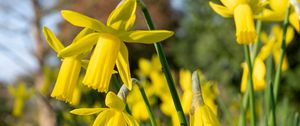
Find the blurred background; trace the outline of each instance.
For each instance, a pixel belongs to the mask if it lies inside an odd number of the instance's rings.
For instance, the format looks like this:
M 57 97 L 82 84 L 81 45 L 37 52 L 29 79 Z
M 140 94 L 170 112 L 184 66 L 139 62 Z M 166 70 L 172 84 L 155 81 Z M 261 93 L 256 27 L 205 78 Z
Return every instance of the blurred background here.
M 61 61 L 56 57 L 56 53 L 47 45 L 41 30 L 44 25 L 53 30 L 60 40 L 66 45 L 70 43 L 74 37 L 81 29 L 73 26 L 61 18 L 60 11 L 66 9 L 73 10 L 98 19 L 105 23 L 109 14 L 115 7 L 120 0 L 8 0 L 0 0 L 0 92 L 0 126 L 12 126 L 16 125 L 25 126 L 32 126 L 36 125 L 47 126 L 52 124 L 57 125 L 83 125 L 92 120 L 91 118 L 83 119 L 71 116 L 68 112 L 75 107 L 49 97 L 49 95 L 54 85 Z M 225 19 L 216 14 L 209 6 L 207 0 L 144 0 L 149 10 L 157 29 L 165 29 L 175 31 L 175 36 L 163 42 L 164 49 L 171 68 L 176 73 L 182 68 L 193 70 L 200 68 L 208 80 L 213 80 L 218 83 L 220 94 L 219 96 L 227 106 L 238 106 L 241 97 L 240 88 L 242 73 L 242 69 L 241 64 L 244 58 L 242 47 L 235 42 L 235 28 L 233 23 L 233 19 Z M 280 104 L 288 104 L 290 111 L 300 110 L 300 100 L 297 94 L 300 94 L 300 49 L 299 36 L 295 31 L 295 37 L 287 49 L 287 58 L 289 62 L 289 69 L 282 74 L 281 84 L 279 98 Z M 129 49 L 130 61 L 132 72 L 138 69 L 138 60 L 141 58 L 151 59 L 155 52 L 154 45 L 127 44 Z M 12 93 L 14 88 L 16 92 L 23 92 L 17 89 L 20 84 L 25 84 L 28 97 L 23 98 L 24 104 L 23 113 L 17 117 L 13 115 L 13 107 L 19 93 Z M 82 87 L 85 90 L 89 90 L 82 94 L 82 106 L 93 106 L 97 104 L 97 100 L 105 95 Z M 140 9 L 137 8 L 137 18 L 134 29 L 148 29 Z M 269 33 L 271 28 L 274 23 L 267 23 L 263 22 L 263 31 Z M 260 92 L 256 95 L 263 95 Z

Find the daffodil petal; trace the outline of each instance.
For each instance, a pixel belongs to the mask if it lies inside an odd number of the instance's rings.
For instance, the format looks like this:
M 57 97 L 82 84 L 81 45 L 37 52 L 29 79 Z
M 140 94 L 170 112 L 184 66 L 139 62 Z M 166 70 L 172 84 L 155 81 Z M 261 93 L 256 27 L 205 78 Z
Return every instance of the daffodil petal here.
M 98 115 L 93 124 L 93 126 L 108 126 L 107 123 L 110 119 L 115 113 L 115 111 L 111 110 L 107 110 L 105 111 L 104 111 Z
M 96 114 L 108 109 L 109 108 L 82 108 L 78 109 L 75 109 L 71 111 L 70 112 L 70 113 L 78 115 L 89 115 Z
M 107 125 L 110 126 L 127 126 L 126 123 L 125 119 L 123 117 L 122 112 L 115 112 L 115 114 L 108 120 Z
M 51 47 L 51 48 L 57 52 L 58 52 L 64 48 L 63 44 L 60 42 L 52 31 L 46 27 L 43 27 L 43 32 L 46 40 Z
M 122 1 L 113 11 L 110 15 L 107 21 L 107 25 L 117 30 L 127 31 L 128 30 L 132 27 L 135 21 L 136 15 L 135 17 L 136 5 L 136 0 L 122 0 Z
M 125 107 L 125 105 L 123 101 L 114 93 L 112 92 L 108 92 L 108 94 L 106 96 L 105 102 L 106 106 L 110 107 L 108 108 L 113 108 L 119 111 L 123 111 Z
M 151 44 L 162 41 L 170 37 L 174 34 L 174 32 L 165 30 L 150 30 L 152 31 L 144 30 L 137 30 L 135 31 L 128 32 L 124 32 L 120 34 L 119 35 L 120 39 L 121 39 L 126 42 L 132 43 L 136 43 Z
M 296 30 L 299 34 L 300 30 L 300 26 L 299 23 L 300 23 L 296 12 L 294 12 L 290 14 L 289 19 L 289 20 L 291 24 Z
M 220 0 L 227 8 L 232 9 L 233 9 L 236 4 L 237 3 L 233 0 Z
M 130 115 L 126 113 L 122 113 L 125 120 L 128 125 L 129 126 L 139 126 L 138 122 Z
M 94 31 L 89 28 L 83 28 L 85 29 L 81 30 L 79 34 L 74 38 L 72 43 L 75 43 L 82 38 L 87 35 L 91 33 L 94 33 L 92 32 Z
M 220 15 L 226 18 L 228 17 L 232 17 L 233 14 L 232 11 L 231 11 L 227 8 L 223 6 L 216 4 L 212 2 L 209 2 L 209 4 L 214 11 Z
M 132 88 L 132 84 L 130 72 L 128 56 L 128 51 L 126 45 L 122 42 L 120 47 L 120 51 L 117 58 L 116 65 L 119 72 L 121 78 L 123 82 L 130 91 Z
M 98 33 L 92 33 L 80 39 L 75 43 L 74 43 L 62 50 L 61 51 L 58 55 L 61 57 L 67 57 L 77 55 L 89 49 L 94 45 L 97 43 L 98 39 L 100 34 Z
M 82 14 L 80 14 L 80 13 L 68 10 L 64 10 L 62 11 L 61 12 L 61 13 L 64 19 L 71 23 L 72 24 L 79 27 L 86 27 L 94 30 L 100 32 L 104 32 L 109 30 L 109 28 L 107 27 L 101 22 L 93 18 L 91 18 Z
M 294 29 L 292 27 L 288 27 L 287 29 L 286 36 L 286 45 L 289 45 L 292 41 L 294 38 Z M 299 22 L 299 21 L 298 20 L 298 22 Z M 297 32 L 298 32 L 298 31 L 297 30 Z
M 266 73 L 266 67 L 263 61 L 264 60 L 259 59 L 261 58 L 256 58 L 254 62 L 253 71 L 253 81 L 254 85 L 253 86 L 255 91 L 257 91 L 265 89 L 266 85 L 265 77 Z

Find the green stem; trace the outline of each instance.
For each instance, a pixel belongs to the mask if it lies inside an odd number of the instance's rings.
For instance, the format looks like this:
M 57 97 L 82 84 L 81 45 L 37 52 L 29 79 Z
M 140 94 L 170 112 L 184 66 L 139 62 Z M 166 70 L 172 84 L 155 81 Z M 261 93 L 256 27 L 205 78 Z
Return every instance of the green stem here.
M 284 56 L 286 49 L 286 34 L 289 23 L 289 18 L 290 10 L 290 6 L 287 10 L 285 17 L 285 19 L 283 23 L 283 25 L 282 40 L 280 52 L 279 65 L 278 63 L 275 76 L 274 85 L 274 92 L 275 102 L 277 101 L 278 91 L 280 82 L 280 78 L 282 70 L 282 65 Z
M 244 45 L 244 52 L 247 63 L 248 69 L 248 73 L 249 77 L 248 79 L 250 83 L 247 84 L 247 89 L 249 92 L 250 109 L 251 117 L 251 126 L 256 126 L 256 121 L 255 106 L 254 91 L 253 87 L 252 70 L 253 70 L 252 68 L 252 64 L 250 54 L 250 50 L 248 45 Z
M 164 74 L 168 83 L 169 91 L 170 89 L 171 94 L 179 119 L 181 125 L 186 126 L 188 125 L 183 111 L 179 97 L 176 90 L 174 81 L 172 77 L 168 63 L 166 59 L 166 57 L 162 48 L 162 45 L 159 43 L 155 43 L 154 45 L 157 53 L 160 59 L 160 63 L 161 62 Z M 146 20 L 148 27 L 148 29 L 153 30 L 155 29 L 155 27 L 153 23 L 150 15 L 148 10 L 142 0 L 139 0 L 139 4 Z
M 151 108 L 151 106 L 148 99 L 142 84 L 136 79 L 133 79 L 133 82 L 138 86 L 144 102 L 146 106 L 148 114 L 150 118 L 151 125 L 153 126 L 157 126 L 155 119 L 154 114 Z
M 255 58 L 257 55 L 259 46 L 261 42 L 260 41 L 260 35 L 262 27 L 262 21 L 258 20 L 256 26 L 256 31 L 257 35 L 254 46 L 253 45 L 252 57 L 250 58 L 254 59 L 255 59 Z M 252 63 L 252 65 L 254 61 L 253 59 Z
M 269 122 L 271 126 L 276 126 L 276 113 L 275 109 L 276 111 L 275 98 L 274 100 L 273 86 L 271 82 L 268 84 L 268 89 L 269 97 L 268 101 L 270 106 L 269 109 L 270 107 L 271 111 L 269 111 L 269 116 L 270 120 Z
M 216 101 L 217 99 L 217 104 L 220 105 L 221 110 L 223 110 L 225 117 L 225 118 L 229 125 L 230 124 L 233 125 L 231 124 L 232 122 L 233 117 L 229 111 L 227 106 L 226 106 L 222 100 L 222 98 L 218 97 L 217 97 Z

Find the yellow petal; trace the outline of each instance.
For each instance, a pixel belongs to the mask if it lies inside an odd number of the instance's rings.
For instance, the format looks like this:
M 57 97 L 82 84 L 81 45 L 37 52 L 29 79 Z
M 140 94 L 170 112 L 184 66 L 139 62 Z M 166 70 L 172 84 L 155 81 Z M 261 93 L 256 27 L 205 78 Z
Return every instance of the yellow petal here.
M 130 115 L 126 113 L 122 113 L 124 118 L 125 119 L 127 124 L 129 125 L 127 126 L 139 126 L 138 122 Z
M 110 119 L 115 113 L 115 111 L 113 110 L 107 110 L 105 111 L 104 111 L 98 115 L 93 124 L 93 126 L 108 126 L 107 123 Z
M 272 10 L 273 10 L 277 12 L 282 12 L 283 14 L 283 16 L 286 11 L 288 7 L 289 1 L 287 0 L 269 0 L 269 4 Z
M 80 60 L 77 59 L 73 57 L 68 57 L 63 60 L 60 71 L 59 72 L 56 83 L 53 90 L 51 94 L 51 97 L 55 97 L 57 99 L 65 101 L 69 103 L 72 101 L 73 93 L 74 90 L 76 86 L 80 72 L 81 65 Z
M 291 24 L 296 30 L 299 34 L 300 29 L 299 20 L 296 12 L 294 10 L 294 12 L 290 14 L 289 19 L 289 20 Z
M 133 25 L 135 21 L 136 15 L 135 17 L 136 5 L 136 0 L 122 0 L 122 1 L 113 11 L 110 15 L 107 21 L 107 25 L 117 30 L 126 31 L 130 29 Z
M 68 10 L 64 10 L 62 11 L 61 12 L 61 13 L 64 19 L 71 23 L 72 24 L 79 27 L 84 27 L 92 29 L 99 32 L 104 32 L 111 31 L 110 28 L 106 27 L 103 23 L 93 18 L 91 18 L 82 14 L 80 14 L 80 13 Z
M 117 58 L 120 48 L 120 44 L 122 43 L 119 39 L 114 36 L 110 34 L 101 34 L 95 48 L 90 60 L 90 62 L 87 68 L 86 74 L 84 78 L 83 83 L 87 86 L 96 89 L 100 92 L 107 92 L 109 87 L 110 82 L 113 70 L 116 63 Z
M 220 124 L 217 118 L 217 117 L 211 110 L 208 106 L 204 104 L 205 105 L 201 105 L 197 106 L 195 110 L 190 115 L 191 119 L 190 117 L 190 125 L 193 126 L 220 126 Z
M 120 53 L 119 51 L 116 63 L 117 68 L 119 72 L 121 78 L 123 82 L 130 91 L 132 88 L 132 84 L 130 70 L 128 56 L 128 51 L 126 46 L 122 41 L 120 48 Z
M 59 52 L 58 55 L 61 57 L 66 57 L 78 55 L 83 52 L 85 52 L 85 51 L 90 49 L 92 46 L 96 44 L 100 34 L 98 33 L 92 33 L 82 38 L 77 41 Z
M 235 7 L 236 3 L 234 0 L 219 0 L 229 9 L 233 9 Z
M 127 126 L 125 119 L 123 117 L 122 112 L 115 112 L 115 114 L 111 117 L 110 118 L 107 123 L 108 126 Z
M 108 108 L 113 108 L 117 110 L 122 112 L 125 108 L 125 104 L 124 103 L 116 94 L 112 92 L 108 92 L 108 94 L 106 96 L 105 102 L 106 106 L 110 107 Z
M 144 30 L 135 30 L 137 31 L 123 32 L 120 34 L 119 35 L 120 39 L 126 42 L 132 43 L 136 43 L 151 44 L 162 41 L 170 37 L 174 34 L 174 32 L 165 30 L 150 30 L 152 31 Z
M 89 28 L 83 28 L 85 29 L 81 30 L 79 34 L 77 35 L 76 36 L 73 40 L 72 44 L 73 43 L 75 43 L 82 38 L 87 35 L 91 33 L 94 33 L 92 32 L 94 31 Z
M 256 32 L 255 30 L 253 17 L 251 7 L 247 4 L 239 4 L 234 10 L 234 18 L 236 29 L 236 35 L 238 44 L 247 44 L 254 43 L 255 41 L 256 36 Z
M 266 67 L 263 61 L 264 60 L 259 59 L 261 58 L 256 58 L 254 62 L 253 71 L 253 81 L 254 85 L 253 86 L 255 91 L 259 91 L 265 89 L 266 85 L 265 77 L 266 73 Z
M 263 60 L 264 60 L 271 54 L 272 50 L 274 47 L 275 42 L 269 42 L 264 45 L 263 46 L 261 49 L 261 51 L 259 53 L 257 57 Z
M 109 108 L 82 108 L 78 109 L 75 109 L 71 111 L 70 112 L 70 113 L 78 115 L 89 115 L 96 114 L 108 109 Z
M 233 13 L 231 12 L 233 11 L 231 11 L 227 8 L 223 6 L 216 4 L 212 2 L 209 2 L 210 7 L 217 13 L 222 16 L 226 18 L 229 17 L 231 17 Z
M 289 26 L 286 33 L 286 44 L 287 46 L 291 43 L 294 38 L 294 29 L 293 28 Z
M 46 40 L 52 49 L 56 51 L 57 52 L 58 52 L 64 48 L 63 44 L 60 42 L 52 31 L 46 27 L 43 27 L 43 32 Z

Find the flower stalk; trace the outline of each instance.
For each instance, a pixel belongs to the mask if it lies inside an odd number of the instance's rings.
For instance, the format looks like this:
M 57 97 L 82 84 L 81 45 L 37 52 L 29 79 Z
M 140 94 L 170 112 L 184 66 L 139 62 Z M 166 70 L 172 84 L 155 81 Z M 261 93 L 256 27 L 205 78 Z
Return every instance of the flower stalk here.
M 251 118 L 251 126 L 255 126 L 256 124 L 255 106 L 254 92 L 253 85 L 252 72 L 253 68 L 252 70 L 252 64 L 250 54 L 250 50 L 248 45 L 244 45 L 244 52 L 247 64 L 249 71 L 249 82 L 247 86 L 247 89 L 249 93 L 250 108 Z
M 170 90 L 173 101 L 177 112 L 177 114 L 179 118 L 180 124 L 183 126 L 187 126 L 187 122 L 181 105 L 179 97 L 176 90 L 174 81 L 172 77 L 168 63 L 166 59 L 166 57 L 162 48 L 162 45 L 159 43 L 154 43 L 155 48 L 158 55 L 160 59 L 161 65 L 162 63 L 162 68 L 165 76 L 168 83 L 169 90 Z M 155 27 L 152 21 L 151 17 L 147 8 L 142 0 L 139 0 L 138 2 L 141 9 L 143 13 L 148 26 L 149 31 L 150 30 L 154 30 L 155 28 Z
M 134 78 L 133 79 L 133 84 L 136 84 L 139 88 L 140 92 L 142 96 L 142 98 L 146 106 L 148 114 L 150 118 L 151 126 L 157 126 L 155 119 L 154 114 L 151 108 L 151 106 L 148 99 L 146 94 L 144 88 L 140 82 L 140 81 Z

